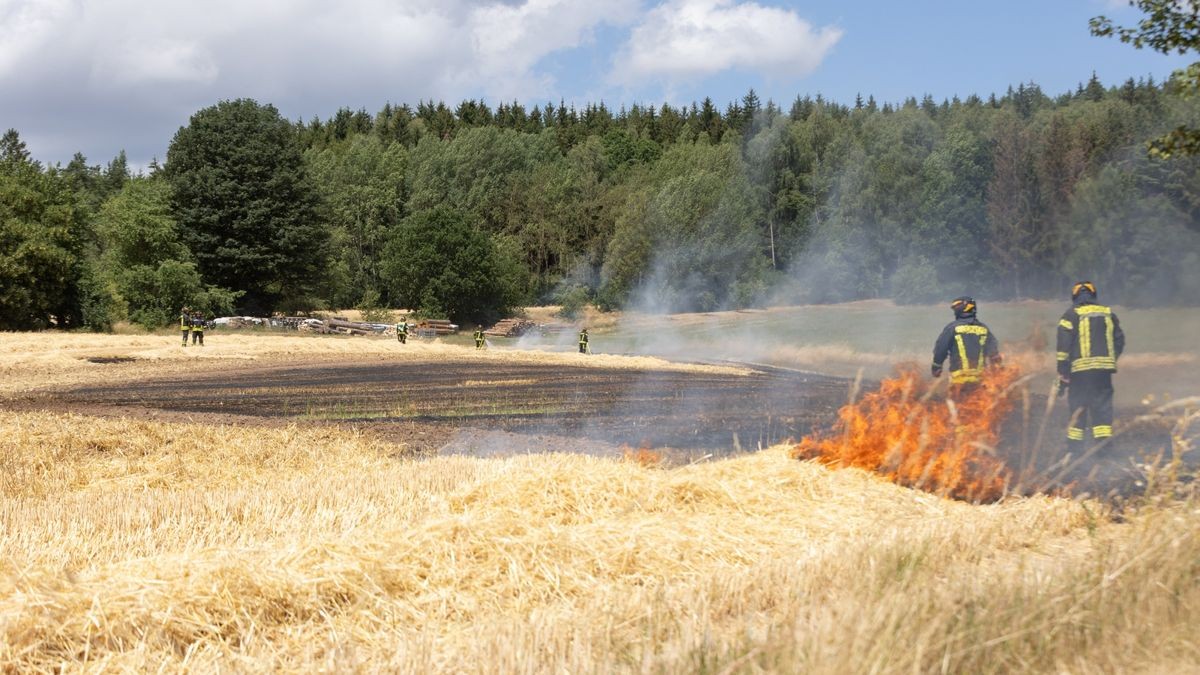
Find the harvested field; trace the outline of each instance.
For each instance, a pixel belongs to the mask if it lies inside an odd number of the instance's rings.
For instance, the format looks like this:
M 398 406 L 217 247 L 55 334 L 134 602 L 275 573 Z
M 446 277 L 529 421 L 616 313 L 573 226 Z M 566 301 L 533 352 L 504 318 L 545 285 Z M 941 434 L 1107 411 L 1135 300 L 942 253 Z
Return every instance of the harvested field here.
M 1191 500 L 1128 513 L 1124 524 L 1110 521 L 1102 505 L 1041 497 L 976 507 L 899 487 L 857 470 L 836 471 L 787 458 L 783 448 L 674 469 L 648 468 L 633 462 L 559 454 L 490 460 L 454 456 L 415 461 L 393 457 L 390 445 L 370 433 L 328 428 L 241 428 L 42 413 L 1 413 L 0 423 L 0 669 L 16 672 L 189 670 L 193 671 L 606 672 L 1008 672 L 1014 662 L 1029 671 L 1118 671 L 1188 663 L 1197 656 L 1191 632 L 1199 609 L 1200 511 Z
M 803 437 L 830 424 L 851 390 L 851 380 L 762 365 L 741 366 L 674 363 L 648 357 L 471 349 L 436 343 L 403 345 L 387 340 L 236 335 L 203 350 L 184 351 L 164 338 L 100 336 L 101 345 L 78 346 L 66 336 L 46 336 L 59 343 L 53 351 L 41 350 L 33 343 L 20 343 L 7 367 L 18 382 L 34 384 L 25 391 L 11 391 L 0 407 L 251 426 L 330 425 L 366 429 L 397 444 L 400 452 L 427 455 L 439 452 L 491 456 L 558 451 L 620 456 L 624 447 L 653 449 L 675 463 L 748 451 Z M 1086 457 L 1065 459 L 1060 429 L 1067 425 L 1063 406 L 1033 393 L 1004 428 L 1001 458 L 1023 477 L 1023 490 L 1047 486 L 1100 495 L 1136 492 L 1145 459 L 1170 445 L 1170 429 L 1154 420 L 1128 425 L 1141 411 L 1122 411 L 1119 439 Z
M 1200 614 L 1200 504 L 1176 465 L 1148 499 L 1119 505 L 1037 495 L 977 506 L 898 486 L 871 473 L 788 459 L 788 445 L 748 452 L 827 424 L 852 387 L 848 380 L 774 368 L 673 364 L 657 359 L 473 350 L 438 344 L 403 347 L 378 339 L 242 337 L 200 354 L 162 345 L 162 337 L 45 336 L 53 347 L 40 349 L 22 336 L 0 335 L 8 379 L 0 403 L 0 672 L 290 671 L 403 672 L 1009 672 L 1177 671 L 1200 658 L 1192 632 Z M 1022 448 L 1049 400 L 1031 395 L 1011 447 Z M 1108 465 L 1132 470 L 1130 454 Z

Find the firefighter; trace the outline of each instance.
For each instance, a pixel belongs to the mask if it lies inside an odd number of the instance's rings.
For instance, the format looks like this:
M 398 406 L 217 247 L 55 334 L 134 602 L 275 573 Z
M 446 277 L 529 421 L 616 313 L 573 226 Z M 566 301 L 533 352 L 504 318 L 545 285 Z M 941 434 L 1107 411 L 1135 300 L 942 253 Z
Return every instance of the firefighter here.
M 193 345 L 204 346 L 204 339 L 205 321 L 201 312 L 197 311 L 192 314 L 191 321 L 191 332 Z
M 191 326 L 191 315 L 189 310 L 186 306 L 181 309 L 180 320 L 180 327 L 182 334 L 182 346 L 186 348 L 188 345 L 188 339 Z
M 1086 432 L 1089 427 L 1094 441 L 1112 437 L 1113 410 L 1112 405 L 1113 393 L 1112 376 L 1117 370 L 1117 361 L 1124 349 L 1125 337 L 1115 313 L 1108 307 L 1097 303 L 1097 292 L 1095 284 L 1089 281 L 1080 281 L 1072 287 L 1073 306 L 1062 316 L 1057 328 L 1057 368 L 1059 379 L 1059 392 L 1067 391 L 1069 408 L 1071 415 L 1067 431 L 1068 444 L 1074 454 L 1082 451 Z
M 402 344 L 406 344 L 408 333 L 407 321 L 403 319 L 400 323 L 396 324 L 396 333 L 398 341 Z
M 998 342 L 991 330 L 976 317 L 977 305 L 972 298 L 963 296 L 955 299 L 951 304 L 955 319 L 944 328 L 934 345 L 931 373 L 934 378 L 941 376 L 944 362 L 949 358 L 950 380 L 952 387 L 959 389 L 972 387 L 980 382 L 985 368 L 1001 361 Z
M 583 327 L 579 335 L 579 353 L 585 354 L 590 352 L 589 343 L 588 328 Z
M 474 333 L 475 346 L 477 350 L 483 350 L 485 343 L 485 338 L 481 327 L 477 327 Z

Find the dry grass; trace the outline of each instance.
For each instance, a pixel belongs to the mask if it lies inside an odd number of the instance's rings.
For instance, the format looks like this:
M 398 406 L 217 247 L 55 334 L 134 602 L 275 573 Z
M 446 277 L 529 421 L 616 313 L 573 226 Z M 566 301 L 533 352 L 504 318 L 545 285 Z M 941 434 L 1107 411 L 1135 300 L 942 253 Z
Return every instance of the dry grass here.
M 626 461 L 559 455 L 490 460 L 453 457 L 409 461 L 372 436 L 335 429 L 248 429 L 94 419 L 68 415 L 0 413 L 0 672 L 155 670 L 485 672 L 1096 672 L 1177 667 L 1200 659 L 1193 633 L 1200 611 L 1200 509 L 1194 500 L 1172 499 L 1113 523 L 1098 504 L 1038 497 L 976 507 L 901 488 L 856 470 L 835 471 L 787 459 L 782 448 L 729 460 L 666 470 Z
M 386 358 L 401 361 L 437 361 L 551 364 L 614 369 L 639 369 L 738 374 L 748 372 L 738 368 L 677 363 L 658 358 L 598 354 L 585 356 L 573 353 L 507 349 L 480 350 L 436 341 L 411 341 L 403 346 L 393 339 L 382 338 L 317 336 L 208 331 L 205 347 L 182 348 L 176 335 L 113 335 L 74 333 L 0 333 L 0 394 L 86 383 L 123 381 L 192 370 L 201 362 L 205 368 L 242 367 L 248 362 L 285 363 L 296 360 Z M 130 358 L 128 362 L 93 364 L 87 358 Z

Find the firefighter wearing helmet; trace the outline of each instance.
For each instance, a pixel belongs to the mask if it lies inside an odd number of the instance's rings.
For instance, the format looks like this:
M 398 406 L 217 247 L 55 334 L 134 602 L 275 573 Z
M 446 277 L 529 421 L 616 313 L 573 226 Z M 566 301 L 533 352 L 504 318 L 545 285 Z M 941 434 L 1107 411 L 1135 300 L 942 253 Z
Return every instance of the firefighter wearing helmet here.
M 1057 328 L 1057 368 L 1059 379 L 1059 391 L 1067 390 L 1071 416 L 1067 431 L 1068 441 L 1074 452 L 1080 452 L 1089 426 L 1093 439 L 1102 440 L 1112 437 L 1113 405 L 1112 375 L 1117 371 L 1117 360 L 1124 350 L 1125 338 L 1117 317 L 1110 307 L 1098 304 L 1096 285 L 1089 281 L 1081 281 L 1073 285 L 1071 294 L 1073 305 L 1062 317 Z
M 187 348 L 189 335 L 192 326 L 190 309 L 185 306 L 181 309 L 180 316 L 180 329 L 182 333 L 182 346 Z
M 972 298 L 963 296 L 952 301 L 951 306 L 956 319 L 945 327 L 935 342 L 931 370 L 933 377 L 941 377 L 944 362 L 949 359 L 950 380 L 952 385 L 959 387 L 970 387 L 980 382 L 984 371 L 988 365 L 998 363 L 1001 359 L 998 342 L 991 330 L 976 317 L 977 305 Z

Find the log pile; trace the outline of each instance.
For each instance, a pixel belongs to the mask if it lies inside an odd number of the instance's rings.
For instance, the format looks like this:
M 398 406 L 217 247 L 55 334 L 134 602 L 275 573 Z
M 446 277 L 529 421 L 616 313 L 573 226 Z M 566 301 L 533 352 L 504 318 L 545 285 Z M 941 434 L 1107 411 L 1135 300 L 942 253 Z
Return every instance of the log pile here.
M 490 328 L 484 331 L 484 335 L 491 337 L 502 337 L 506 338 L 519 337 L 536 328 L 537 324 L 531 321 L 520 319 L 511 318 L 502 320 Z
M 419 335 L 423 336 L 430 333 L 437 336 L 454 334 L 457 330 L 459 326 L 445 319 L 422 319 L 417 324 L 417 330 Z

